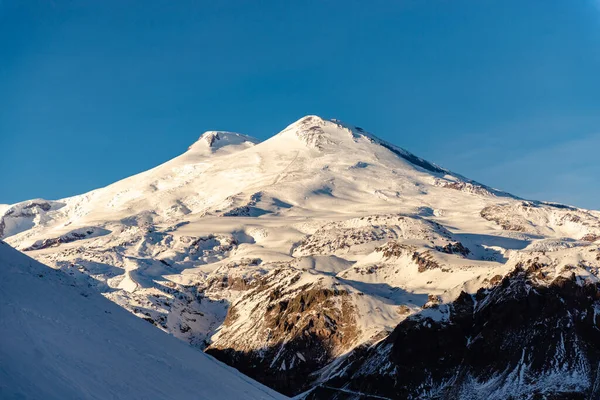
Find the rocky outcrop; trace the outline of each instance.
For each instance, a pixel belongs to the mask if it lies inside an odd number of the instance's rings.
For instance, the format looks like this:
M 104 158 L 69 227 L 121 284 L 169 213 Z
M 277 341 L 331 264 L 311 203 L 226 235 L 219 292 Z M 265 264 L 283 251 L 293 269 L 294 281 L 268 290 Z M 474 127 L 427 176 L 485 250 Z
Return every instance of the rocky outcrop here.
M 387 259 L 396 258 L 400 257 L 405 254 L 414 254 L 416 247 L 400 243 L 397 241 L 390 241 L 384 245 L 377 247 L 374 251 L 382 253 L 384 258 Z
M 475 182 L 471 182 L 459 180 L 453 180 L 437 179 L 434 181 L 434 185 L 439 187 L 451 189 L 468 193 L 484 196 L 498 196 L 515 197 L 510 194 L 493 189 L 481 184 Z
M 437 250 L 448 254 L 458 254 L 463 256 L 464 257 L 468 256 L 471 252 L 468 248 L 466 248 L 463 244 L 459 242 L 454 242 L 456 243 L 450 243 L 446 245 L 441 247 L 437 247 Z
M 422 273 L 428 270 L 434 269 L 441 268 L 441 265 L 434 259 L 432 254 L 428 251 L 424 252 L 419 252 L 415 251 L 412 255 L 412 259 L 418 266 L 418 272 Z
M 55 238 L 50 238 L 37 241 L 30 246 L 20 249 L 23 251 L 29 251 L 45 249 L 47 248 L 60 246 L 62 244 L 70 243 L 76 241 L 108 234 L 111 232 L 103 228 L 93 227 L 86 228 L 77 229 Z
M 285 394 L 293 395 L 309 388 L 313 379 L 308 376 L 330 363 L 334 358 L 350 348 L 357 338 L 356 313 L 346 290 L 327 287 L 317 282 L 298 285 L 302 275 L 289 271 L 280 270 L 261 279 L 259 284 L 230 307 L 222 329 L 206 351 L 217 358 L 255 379 Z
M 600 240 L 600 234 L 597 234 L 589 233 L 585 235 L 579 240 L 590 242 L 594 242 Z
M 497 206 L 491 206 L 485 208 L 481 210 L 480 215 L 483 218 L 487 220 L 495 223 L 500 226 L 503 230 L 523 232 L 527 230 L 522 223 L 527 223 L 523 219 L 519 219 L 519 223 L 514 221 L 515 217 L 512 215 L 505 216 L 502 209 Z
M 513 271 L 490 288 L 482 288 L 473 295 L 463 292 L 449 305 L 433 305 L 399 324 L 389 337 L 375 346 L 354 353 L 341 364 L 327 381 L 308 395 L 308 399 L 332 399 L 355 398 L 357 393 L 396 399 L 496 399 L 516 398 L 579 399 L 598 398 L 600 393 L 600 320 L 596 317 L 600 309 L 600 286 L 595 281 L 582 281 L 575 273 L 559 276 L 550 280 L 550 271 L 545 264 L 534 258 L 518 264 Z

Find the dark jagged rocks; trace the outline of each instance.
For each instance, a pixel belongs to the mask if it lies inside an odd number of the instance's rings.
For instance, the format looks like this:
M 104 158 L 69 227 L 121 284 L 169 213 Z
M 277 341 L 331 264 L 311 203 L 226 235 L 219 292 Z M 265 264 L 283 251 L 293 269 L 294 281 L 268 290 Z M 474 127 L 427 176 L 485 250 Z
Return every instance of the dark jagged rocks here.
M 542 272 L 546 266 L 534 259 L 520 265 L 490 289 L 480 289 L 474 296 L 464 292 L 450 305 L 435 305 L 403 321 L 387 339 L 368 349 L 355 352 L 338 367 L 332 377 L 310 393 L 307 399 L 334 399 L 363 398 L 356 393 L 396 399 L 502 399 L 506 398 L 557 399 L 595 399 L 600 397 L 600 321 L 596 318 L 600 307 L 600 288 L 597 283 L 583 282 L 574 274 L 570 277 L 559 276 L 550 282 L 545 282 Z M 442 308 L 447 308 L 447 318 L 440 312 Z
M 438 248 L 439 251 L 449 254 L 459 254 L 465 257 L 469 255 L 472 252 L 461 243 L 459 242 L 455 242 L 457 243 L 450 243 L 445 246 L 441 247 Z
M 267 311 L 262 322 L 261 328 L 267 337 L 268 346 L 264 348 L 235 349 L 216 345 L 210 346 L 206 351 L 220 360 L 236 368 L 245 374 L 287 395 L 294 395 L 309 388 L 312 380 L 309 375 L 331 362 L 338 354 L 340 349 L 348 346 L 356 339 L 357 331 L 354 319 L 354 312 L 346 291 L 314 287 L 308 287 L 292 297 L 284 296 L 281 289 L 271 290 L 268 297 Z M 223 325 L 231 325 L 240 317 L 236 307 L 232 306 Z

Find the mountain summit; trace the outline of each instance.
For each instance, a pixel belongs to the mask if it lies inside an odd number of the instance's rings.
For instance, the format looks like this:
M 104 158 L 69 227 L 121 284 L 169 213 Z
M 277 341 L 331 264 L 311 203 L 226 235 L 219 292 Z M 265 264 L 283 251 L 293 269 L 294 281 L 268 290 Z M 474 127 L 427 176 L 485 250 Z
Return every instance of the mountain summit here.
M 220 131 L 208 131 L 203 134 L 200 137 L 195 143 L 190 146 L 189 150 L 196 152 L 203 152 L 208 153 L 207 149 L 210 149 L 210 153 L 214 153 L 216 151 L 230 146 L 240 150 L 251 146 L 259 142 L 258 140 L 248 136 L 237 133 Z
M 463 185 L 471 189 L 484 191 L 488 189 L 439 167 L 412 154 L 405 150 L 385 142 L 359 128 L 314 116 L 307 116 L 290 125 L 281 132 L 262 142 L 242 134 L 219 131 L 207 131 L 182 155 L 156 168 L 83 195 L 52 202 L 40 201 L 53 210 L 60 204 L 61 212 L 50 219 L 55 223 L 61 218 L 70 220 L 69 228 L 75 225 L 89 225 L 98 213 L 117 219 L 141 212 L 151 212 L 158 220 L 175 221 L 187 214 L 216 214 L 246 206 L 256 193 L 275 199 L 265 212 L 278 212 L 283 210 L 272 204 L 288 204 L 297 213 L 315 206 L 321 208 L 321 200 L 326 193 L 349 206 L 353 203 L 390 201 L 399 192 L 411 197 L 437 185 Z M 46 225 L 46 211 L 21 203 L 8 208 L 0 222 L 0 227 L 19 225 L 10 231 L 13 235 L 23 230 L 30 230 L 40 224 Z M 0 237 L 8 236 L 0 230 Z
M 471 180 L 421 158 L 358 127 L 314 116 L 305 116 L 262 143 L 242 134 L 214 131 L 203 134 L 185 153 L 155 168 L 88 193 L 53 201 L 38 199 L 1 207 L 0 238 L 28 255 L 71 276 L 74 284 L 91 287 L 145 321 L 208 353 L 286 395 L 304 393 L 311 398 L 348 398 L 362 393 L 387 398 L 521 398 L 524 393 L 561 398 L 597 396 L 600 356 L 595 346 L 600 328 L 595 317 L 598 304 L 600 257 L 600 213 L 559 204 L 522 199 Z

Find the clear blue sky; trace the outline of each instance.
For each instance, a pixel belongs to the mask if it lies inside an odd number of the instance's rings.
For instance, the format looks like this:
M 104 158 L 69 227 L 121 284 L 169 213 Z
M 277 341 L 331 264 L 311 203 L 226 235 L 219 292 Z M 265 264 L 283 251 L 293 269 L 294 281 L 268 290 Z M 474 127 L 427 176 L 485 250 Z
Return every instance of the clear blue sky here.
M 600 0 L 568 0 L 270 1 L 214 1 L 0 0 L 0 204 L 39 197 L 52 199 L 82 193 L 149 168 L 180 154 L 205 130 L 232 130 L 265 139 L 306 113 L 336 118 L 358 125 L 383 138 L 464 175 L 524 197 L 552 200 L 600 210 Z

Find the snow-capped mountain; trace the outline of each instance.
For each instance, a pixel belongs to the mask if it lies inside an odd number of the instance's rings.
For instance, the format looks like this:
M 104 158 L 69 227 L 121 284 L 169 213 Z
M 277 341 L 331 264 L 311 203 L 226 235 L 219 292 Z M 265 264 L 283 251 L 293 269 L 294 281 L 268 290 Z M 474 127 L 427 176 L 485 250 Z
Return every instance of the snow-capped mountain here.
M 0 240 L 0 313 L 2 320 L 0 327 L 0 399 L 172 399 L 176 398 L 227 399 L 280 399 L 282 396 L 221 363 L 154 328 L 102 297 L 96 290 L 79 286 L 68 276 L 45 266 L 13 249 Z
M 0 237 L 23 252 L 72 276 L 80 285 L 90 285 L 139 317 L 209 353 L 280 392 L 292 395 L 316 387 L 308 396 L 352 396 L 359 391 L 394 397 L 432 397 L 444 391 L 458 366 L 449 362 L 406 383 L 421 389 L 380 392 L 349 373 L 355 370 L 365 377 L 388 376 L 401 373 L 384 350 L 395 346 L 408 347 L 397 339 L 400 328 L 422 323 L 432 341 L 441 341 L 454 326 L 459 314 L 483 324 L 495 315 L 490 308 L 476 308 L 481 301 L 521 278 L 527 288 L 514 293 L 546 293 L 537 287 L 552 287 L 575 274 L 575 286 L 592 291 L 600 261 L 595 256 L 600 236 L 600 213 L 552 203 L 528 201 L 467 179 L 382 140 L 360 128 L 308 115 L 262 143 L 242 134 L 208 131 L 182 155 L 153 169 L 80 196 L 53 201 L 36 199 L 9 206 L 0 219 Z M 513 343 L 510 360 L 499 361 L 484 374 L 475 373 L 484 361 L 463 373 L 464 394 L 486 384 L 527 390 L 527 373 L 561 374 L 555 362 L 526 370 L 521 362 L 522 380 L 502 380 L 497 376 L 512 373 L 519 341 Z M 589 365 L 576 371 L 581 383 L 572 387 L 557 379 L 550 393 L 591 393 L 599 361 L 593 352 L 579 352 Z M 541 262 L 544 275 L 530 282 L 519 270 Z M 421 368 L 434 359 L 402 358 L 402 368 Z M 504 328 L 529 331 L 529 325 L 540 321 L 525 318 Z M 459 332 L 472 343 L 479 332 L 465 326 Z M 585 306 L 595 310 L 596 299 Z M 464 344 L 460 354 L 466 354 L 470 347 Z M 523 296 L 514 305 L 521 310 Z

